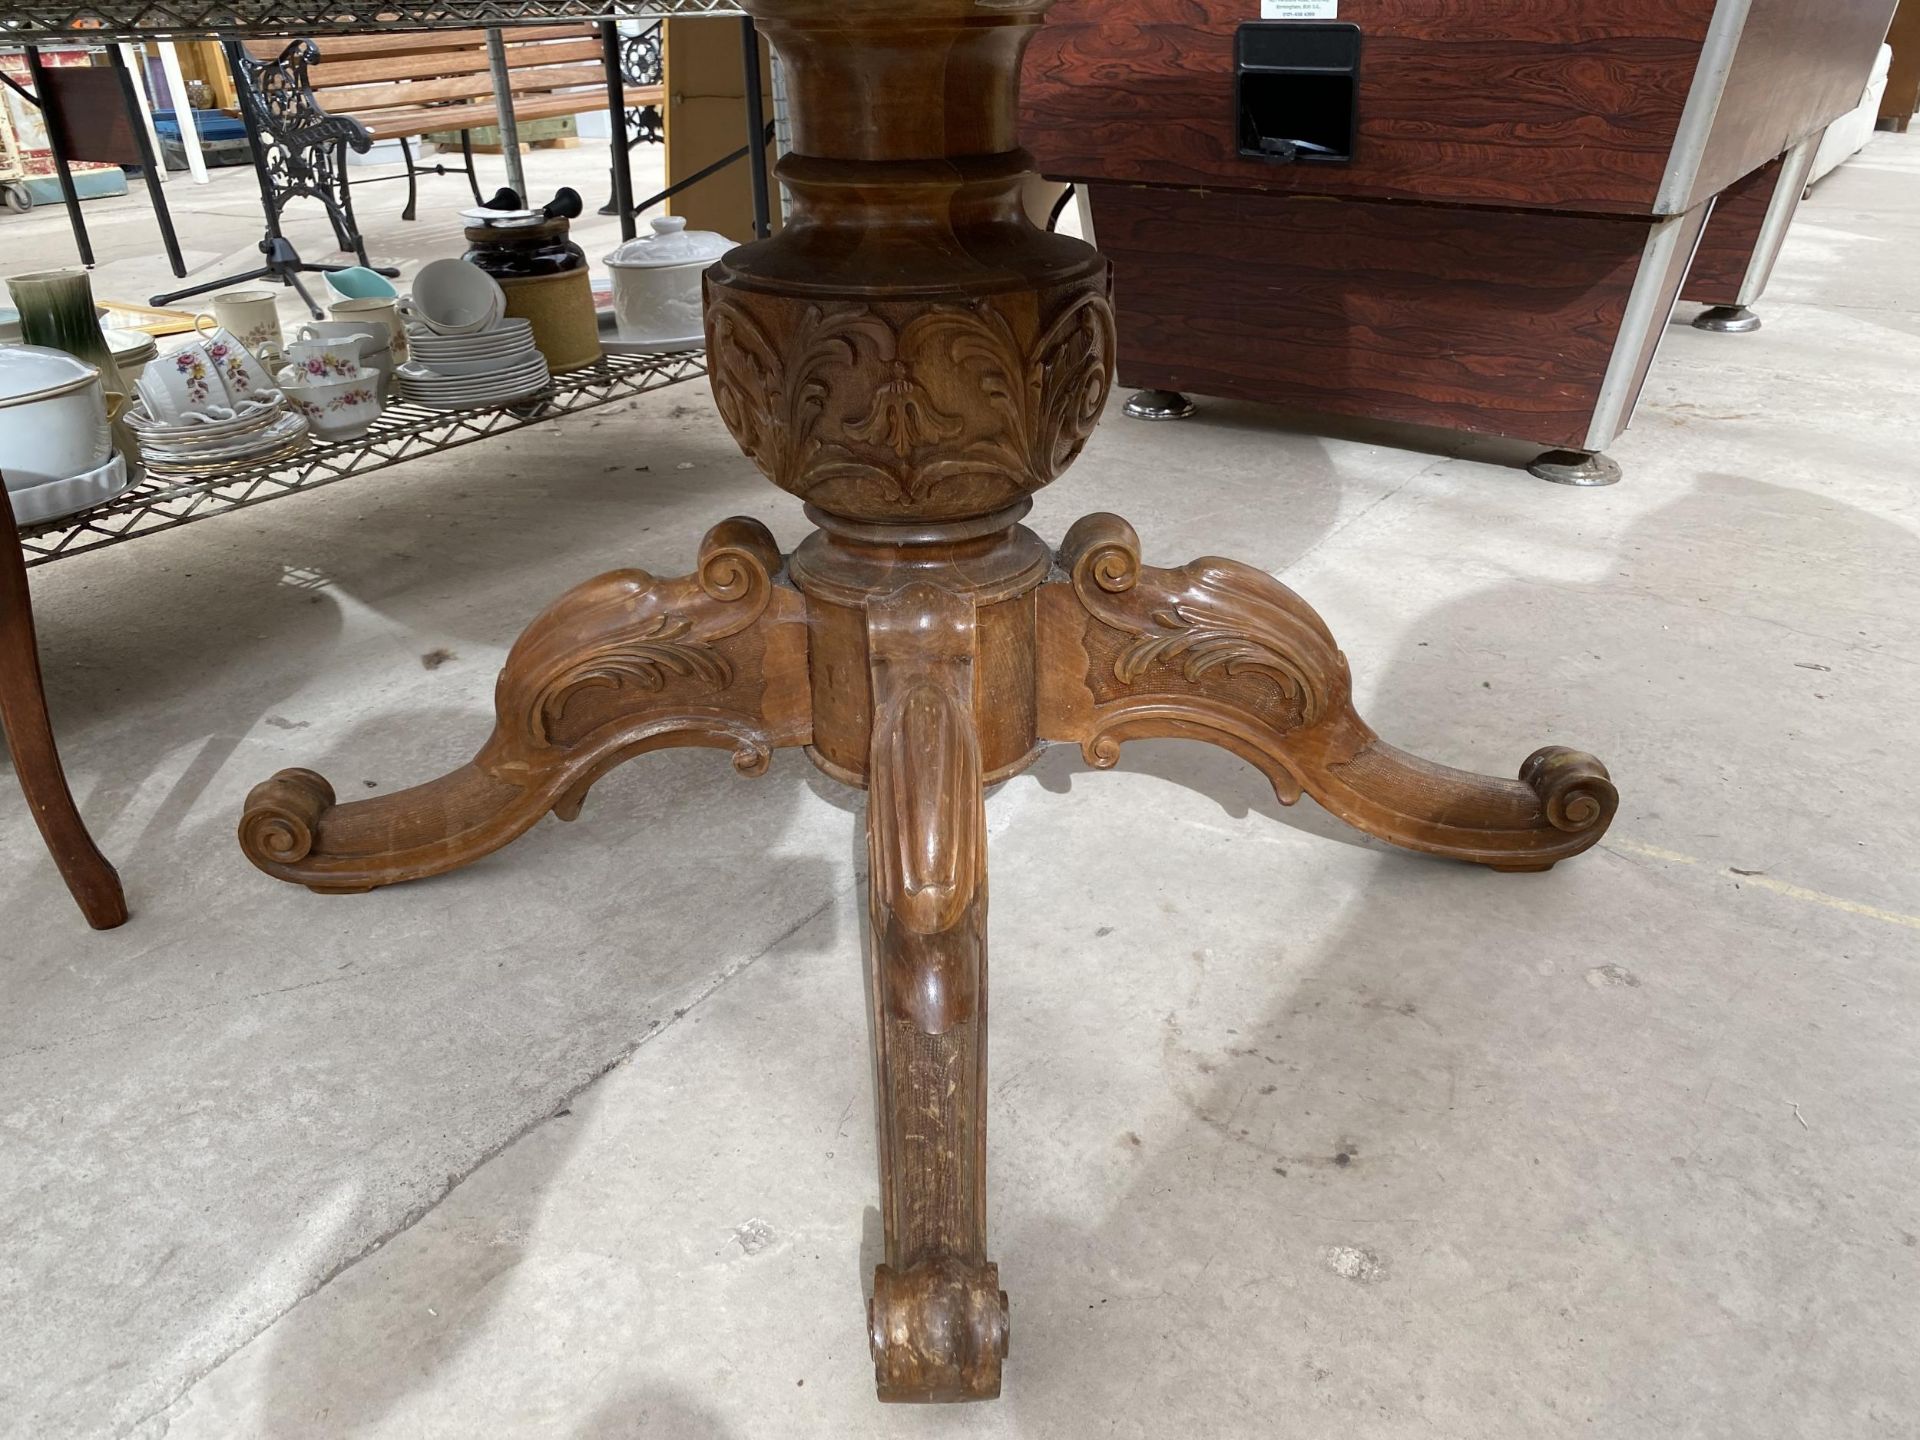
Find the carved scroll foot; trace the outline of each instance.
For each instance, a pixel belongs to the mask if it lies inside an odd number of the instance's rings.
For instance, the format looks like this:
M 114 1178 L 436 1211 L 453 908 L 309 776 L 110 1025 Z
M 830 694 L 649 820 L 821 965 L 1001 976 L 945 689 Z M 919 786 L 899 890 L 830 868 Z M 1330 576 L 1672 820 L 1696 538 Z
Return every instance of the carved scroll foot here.
M 762 774 L 773 748 L 807 744 L 810 734 L 804 606 L 798 594 L 775 580 L 782 562 L 771 536 L 758 522 L 735 517 L 707 533 L 695 575 L 662 581 L 640 570 L 614 571 L 578 586 L 536 619 L 511 651 L 497 685 L 494 733 L 473 761 L 446 776 L 395 794 L 340 804 L 326 779 L 308 770 L 285 770 L 251 792 L 238 830 L 243 851 L 264 872 L 324 892 L 354 892 L 439 874 L 471 863 L 516 839 L 550 810 L 571 820 L 600 776 L 637 755 L 678 745 L 731 749 L 737 770 Z
M 1008 1352 L 1008 1302 L 999 1286 L 997 1266 L 990 1263 L 970 1267 L 943 1256 L 923 1262 L 902 1273 L 884 1264 L 876 1268 L 869 1311 L 870 1341 L 875 1361 L 878 1398 L 890 1402 L 958 1402 L 996 1398 L 1000 1392 L 1002 1362 Z
M 1126 740 L 1154 737 L 1190 738 L 1224 746 L 1264 772 L 1286 805 L 1306 794 L 1355 827 L 1396 845 L 1511 871 L 1543 870 L 1596 844 L 1610 824 L 1619 800 L 1605 766 L 1589 755 L 1556 746 L 1534 752 L 1511 781 L 1453 769 L 1405 753 L 1379 740 L 1353 709 L 1348 664 L 1320 617 L 1292 591 L 1264 573 L 1233 561 L 1207 558 L 1173 570 L 1143 566 L 1137 534 L 1118 516 L 1096 514 L 1074 525 L 1058 558 L 1069 578 L 1043 586 L 1040 602 L 1041 729 L 1047 739 L 1077 741 L 1091 765 L 1111 768 Z
M 985 1249 L 986 838 L 981 759 L 974 718 L 975 608 L 973 599 L 918 583 L 867 604 L 867 626 L 874 709 L 868 807 L 875 1044 L 886 1262 L 877 1269 L 869 1321 L 879 1397 L 889 1401 L 962 1401 L 997 1397 L 1007 1342 L 1006 1299 Z

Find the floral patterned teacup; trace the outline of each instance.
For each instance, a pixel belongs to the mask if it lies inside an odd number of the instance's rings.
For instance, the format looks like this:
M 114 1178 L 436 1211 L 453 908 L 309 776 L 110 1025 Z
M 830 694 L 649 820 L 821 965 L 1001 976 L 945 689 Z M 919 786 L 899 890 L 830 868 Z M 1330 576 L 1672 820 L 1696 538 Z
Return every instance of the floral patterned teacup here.
M 378 416 L 380 409 L 376 377 L 370 372 L 345 378 L 289 385 L 285 392 L 288 403 L 307 419 L 310 429 L 316 438 L 323 440 L 351 438 L 364 432 Z
M 210 331 L 201 323 L 213 317 L 202 314 L 197 320 L 196 329 L 200 342 L 234 402 L 257 397 L 275 388 L 271 374 L 242 339 L 225 327 L 216 327 Z
M 233 403 L 219 368 L 202 344 L 190 342 L 177 349 L 158 357 L 145 367 L 135 385 L 150 415 L 156 420 L 169 424 L 180 424 L 189 413 L 202 413 L 213 407 L 229 407 Z
M 300 340 L 288 347 L 288 358 L 298 378 L 295 383 L 306 385 L 320 384 L 328 381 L 355 378 L 359 375 L 361 355 L 366 340 L 360 334 Z

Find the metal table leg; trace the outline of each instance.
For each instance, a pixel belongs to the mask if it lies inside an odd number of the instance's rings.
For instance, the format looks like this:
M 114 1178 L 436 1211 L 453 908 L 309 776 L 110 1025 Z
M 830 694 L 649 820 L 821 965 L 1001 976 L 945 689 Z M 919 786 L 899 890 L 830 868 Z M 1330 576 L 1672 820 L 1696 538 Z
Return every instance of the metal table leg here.
M 50 89 L 46 81 L 47 71 L 36 46 L 26 46 L 25 54 L 35 93 L 38 98 L 44 124 L 53 156 L 58 180 L 81 261 L 84 266 L 93 267 L 95 260 L 69 163 L 62 128 L 50 103 Z
M 187 272 L 162 186 L 160 162 L 145 125 L 137 122 L 133 128 L 143 176 L 162 235 L 164 247 L 173 273 L 177 278 L 184 278 Z M 108 51 L 111 66 L 119 82 L 123 100 L 130 116 L 140 118 L 144 111 L 135 79 L 126 59 L 124 46 L 113 46 Z M 193 123 L 189 106 L 186 124 L 190 127 Z
M 520 197 L 523 204 L 530 204 L 520 152 L 516 118 L 514 113 L 511 78 L 502 33 L 497 29 L 488 29 L 487 42 L 492 82 L 496 103 L 501 144 L 509 185 Z

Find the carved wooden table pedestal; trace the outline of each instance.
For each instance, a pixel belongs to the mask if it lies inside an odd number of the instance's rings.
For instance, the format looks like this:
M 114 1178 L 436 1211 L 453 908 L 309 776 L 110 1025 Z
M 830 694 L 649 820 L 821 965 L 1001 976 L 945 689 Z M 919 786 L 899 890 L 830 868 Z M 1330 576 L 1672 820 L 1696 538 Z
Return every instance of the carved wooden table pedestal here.
M 780 166 L 793 208 L 782 236 L 735 250 L 709 272 L 707 321 L 715 399 L 735 438 L 775 483 L 805 498 L 819 530 L 784 561 L 764 526 L 736 517 L 709 532 L 693 575 L 664 580 L 630 569 L 585 582 L 539 617 L 512 650 L 498 685 L 496 729 L 472 763 L 403 794 L 342 804 L 318 774 L 290 770 L 254 789 L 240 827 L 246 854 L 267 873 L 323 891 L 359 891 L 448 871 L 504 846 L 550 811 L 571 820 L 594 782 L 624 760 L 671 745 L 727 748 L 740 772 L 762 773 L 774 748 L 802 746 L 828 774 L 867 789 L 884 1261 L 875 1274 L 869 1326 L 882 1399 L 959 1400 L 996 1396 L 1008 1338 L 1006 1301 L 985 1238 L 986 787 L 1028 766 L 1048 742 L 1077 742 L 1092 765 L 1112 767 L 1125 740 L 1167 735 L 1221 744 L 1264 771 L 1285 803 L 1308 794 L 1359 829 L 1404 846 L 1509 870 L 1541 870 L 1596 843 L 1615 812 L 1616 793 L 1599 762 L 1567 749 L 1538 750 L 1509 781 L 1447 769 L 1385 746 L 1353 710 L 1348 668 L 1328 629 L 1303 601 L 1265 573 L 1219 558 L 1167 570 L 1145 565 L 1132 527 L 1104 513 L 1078 522 L 1057 554 L 1020 523 L 1033 493 L 1075 459 L 1102 413 L 1115 357 L 1106 263 L 1084 243 L 1035 230 L 1017 201 L 1026 161 L 1013 136 L 1019 57 L 1049 0 L 748 0 L 788 67 L 795 149 Z

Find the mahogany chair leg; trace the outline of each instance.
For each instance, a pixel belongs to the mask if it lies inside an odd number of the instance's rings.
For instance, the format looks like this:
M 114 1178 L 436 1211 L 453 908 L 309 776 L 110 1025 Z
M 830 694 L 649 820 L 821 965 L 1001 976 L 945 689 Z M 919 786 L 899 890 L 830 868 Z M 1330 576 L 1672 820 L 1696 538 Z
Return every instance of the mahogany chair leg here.
M 707 533 L 695 575 L 664 581 L 638 569 L 608 573 L 574 588 L 534 621 L 512 650 L 497 684 L 495 731 L 474 760 L 446 776 L 394 794 L 339 805 L 327 780 L 308 769 L 284 770 L 251 791 L 238 828 L 242 850 L 262 871 L 320 892 L 352 893 L 445 873 L 500 849 L 551 811 L 568 821 L 576 817 L 592 784 L 621 763 L 653 750 L 686 745 L 730 749 L 742 774 L 762 774 L 774 747 L 804 745 L 810 739 L 806 628 L 800 595 L 775 579 L 782 561 L 771 535 L 757 521 L 735 517 Z
M 975 605 L 973 598 L 921 583 L 866 604 L 874 708 L 868 806 L 875 1047 L 885 1262 L 876 1269 L 869 1319 L 879 1398 L 889 1401 L 956 1401 L 995 1398 L 1008 1342 L 1007 1301 L 985 1247 L 986 839 L 981 758 L 974 711 Z
M 97 848 L 77 809 L 64 776 L 46 708 L 27 579 L 11 504 L 0 484 L 0 729 L 4 729 L 19 782 L 45 843 L 88 924 L 97 929 L 112 929 L 126 922 L 128 912 L 118 873 Z
M 1195 738 L 1228 748 L 1267 774 L 1285 805 L 1307 794 L 1352 825 L 1393 844 L 1508 871 L 1539 871 L 1589 848 L 1603 836 L 1618 806 L 1617 792 L 1604 765 L 1589 755 L 1559 746 L 1537 750 L 1511 781 L 1457 770 L 1404 753 L 1380 741 L 1352 707 L 1348 665 L 1323 621 L 1304 600 L 1269 575 L 1237 562 L 1209 557 L 1170 571 L 1141 565 L 1139 539 L 1127 521 L 1096 513 L 1073 526 L 1059 556 L 1068 579 L 1045 585 L 1040 596 L 1040 711 L 1043 736 L 1078 742 L 1091 765 L 1112 767 L 1125 740 L 1153 737 Z

